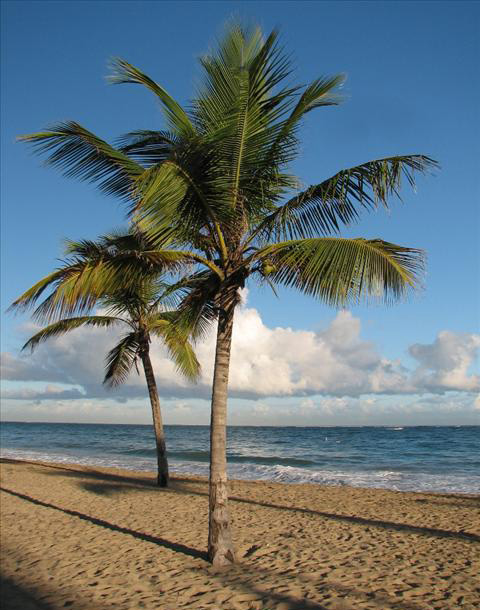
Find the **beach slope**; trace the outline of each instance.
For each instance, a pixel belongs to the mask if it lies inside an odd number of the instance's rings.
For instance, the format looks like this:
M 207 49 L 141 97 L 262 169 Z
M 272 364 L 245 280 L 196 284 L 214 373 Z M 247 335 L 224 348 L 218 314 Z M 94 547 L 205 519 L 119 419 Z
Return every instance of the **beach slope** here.
M 68 608 L 76 610 L 136 609 L 274 610 L 369 609 L 436 610 L 480 608 L 480 496 L 415 493 L 314 485 L 288 485 L 265 482 L 232 481 L 230 486 L 232 519 L 240 563 L 228 569 L 216 570 L 205 561 L 208 510 L 207 481 L 192 477 L 173 478 L 171 489 L 155 489 L 153 474 L 85 467 L 34 463 L 3 459 L 1 464 L 2 610 L 54 610 Z

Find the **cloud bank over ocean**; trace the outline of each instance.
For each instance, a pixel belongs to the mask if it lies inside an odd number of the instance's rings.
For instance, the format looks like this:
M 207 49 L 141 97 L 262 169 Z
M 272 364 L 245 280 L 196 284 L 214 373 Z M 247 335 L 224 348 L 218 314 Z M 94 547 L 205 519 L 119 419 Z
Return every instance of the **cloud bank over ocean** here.
M 243 306 L 236 314 L 232 351 L 230 393 L 234 405 L 241 400 L 251 403 L 244 408 L 254 420 L 270 421 L 314 421 L 318 418 L 337 417 L 348 424 L 348 411 L 355 410 L 365 415 L 389 413 L 401 404 L 407 415 L 413 411 L 433 414 L 437 409 L 452 410 L 465 409 L 470 413 L 480 413 L 480 405 L 474 394 L 480 390 L 480 377 L 470 371 L 480 344 L 480 335 L 440 331 L 433 343 L 408 345 L 408 352 L 415 365 L 407 367 L 401 361 L 384 358 L 374 343 L 362 339 L 360 320 L 347 311 L 340 311 L 327 328 L 318 332 L 281 327 L 271 328 L 265 325 L 257 309 Z M 110 392 L 102 386 L 104 357 L 120 333 L 84 327 L 41 346 L 32 354 L 2 354 L 2 379 L 7 382 L 2 396 L 6 405 L 4 417 L 12 420 L 15 412 L 28 412 L 28 402 L 32 408 L 48 402 L 53 411 L 68 404 L 86 415 L 101 402 L 118 405 L 109 411 L 110 416 L 126 414 L 127 406 L 117 403 L 131 403 L 147 397 L 144 378 L 133 370 L 126 384 Z M 215 335 L 213 330 L 197 347 L 197 354 L 202 365 L 202 377 L 197 385 L 190 384 L 179 375 L 160 342 L 152 343 L 152 358 L 161 396 L 167 401 L 175 420 L 186 418 L 197 424 L 188 401 L 208 401 L 213 370 Z M 29 325 L 25 329 L 26 336 L 36 331 L 36 327 Z M 277 401 L 276 412 L 269 404 Z M 24 403 L 19 411 L 19 400 Z

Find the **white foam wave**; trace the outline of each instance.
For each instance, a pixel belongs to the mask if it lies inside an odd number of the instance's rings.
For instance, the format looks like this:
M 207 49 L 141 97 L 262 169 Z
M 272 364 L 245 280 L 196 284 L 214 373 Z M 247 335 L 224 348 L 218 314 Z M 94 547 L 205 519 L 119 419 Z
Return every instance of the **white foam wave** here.
M 385 470 L 370 471 L 312 470 L 298 467 L 277 465 L 264 465 L 247 463 L 228 464 L 229 477 L 232 479 L 272 481 L 286 483 L 309 483 L 327 485 L 347 485 L 355 487 L 380 488 L 401 491 L 419 491 L 480 494 L 480 475 L 439 474 L 402 472 Z M 2 450 L 0 457 L 29 460 L 118 468 L 131 470 L 154 471 L 156 462 L 150 458 L 101 457 L 97 456 L 80 457 L 62 454 L 17 450 Z M 171 473 L 196 475 L 208 477 L 209 463 L 171 460 L 170 465 Z

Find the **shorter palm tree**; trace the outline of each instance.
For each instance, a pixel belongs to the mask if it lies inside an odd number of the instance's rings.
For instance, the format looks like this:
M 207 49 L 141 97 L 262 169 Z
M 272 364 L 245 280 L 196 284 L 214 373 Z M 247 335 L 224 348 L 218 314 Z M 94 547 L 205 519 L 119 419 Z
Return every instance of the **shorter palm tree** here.
M 124 288 L 118 283 L 119 273 L 115 274 L 115 289 L 108 288 L 108 280 L 104 285 L 105 291 L 102 295 L 99 279 L 92 283 L 92 270 L 102 268 L 116 262 L 121 266 L 122 257 L 128 258 L 131 265 L 133 246 L 136 253 L 139 266 L 145 266 L 144 252 L 145 246 L 138 234 L 104 236 L 97 242 L 69 242 L 68 253 L 72 256 L 62 268 L 55 272 L 58 284 L 52 294 L 44 300 L 35 313 L 36 317 L 51 318 L 59 311 L 58 298 L 68 286 L 75 288 L 70 296 L 70 312 L 75 307 L 82 309 L 98 302 L 106 313 L 102 315 L 87 315 L 60 319 L 47 326 L 31 337 L 21 349 L 35 349 L 40 343 L 83 326 L 107 328 L 116 326 L 127 329 L 118 342 L 107 354 L 104 384 L 111 388 L 126 381 L 133 367 L 138 371 L 138 359 L 142 362 L 150 398 L 155 436 L 158 469 L 157 484 L 162 487 L 168 486 L 169 474 L 165 438 L 157 386 L 150 356 L 150 345 L 153 337 L 160 338 L 166 347 L 179 372 L 192 381 L 199 376 L 200 366 L 188 338 L 188 334 L 176 325 L 173 311 L 166 311 L 164 303 L 171 291 L 158 276 L 158 265 L 150 276 L 144 272 L 137 279 L 125 278 Z M 13 307 L 24 306 L 31 289 L 14 303 Z M 91 286 L 90 299 L 85 298 L 85 291 L 79 299 L 74 296 L 85 289 L 87 283 Z M 43 289 L 49 284 L 42 280 Z

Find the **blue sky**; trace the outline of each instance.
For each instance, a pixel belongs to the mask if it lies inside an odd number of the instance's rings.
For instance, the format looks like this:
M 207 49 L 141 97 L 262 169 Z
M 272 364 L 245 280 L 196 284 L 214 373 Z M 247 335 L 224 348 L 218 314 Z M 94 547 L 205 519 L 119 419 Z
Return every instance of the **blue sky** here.
M 107 140 L 136 128 L 161 128 L 163 121 L 153 98 L 139 88 L 106 85 L 109 58 L 119 56 L 139 67 L 185 104 L 192 95 L 199 76 L 197 57 L 214 45 L 227 19 L 234 16 L 260 24 L 266 32 L 278 25 L 285 46 L 294 56 L 294 81 L 306 83 L 320 75 L 346 72 L 345 104 L 311 113 L 303 129 L 301 153 L 293 169 L 306 184 L 317 182 L 341 169 L 375 158 L 397 154 L 424 153 L 439 161 L 442 169 L 436 175 L 419 179 L 417 193 L 404 188 L 403 203 L 394 203 L 391 212 L 367 215 L 345 235 L 381 238 L 428 251 L 428 270 L 424 290 L 409 302 L 391 307 L 357 307 L 347 317 L 293 292 L 282 291 L 278 300 L 268 291 L 251 287 L 241 323 L 252 322 L 255 311 L 269 338 L 263 349 L 272 357 L 270 368 L 286 366 L 291 383 L 280 393 L 266 387 L 256 394 L 254 373 L 245 384 L 235 379 L 232 421 L 270 423 L 437 423 L 478 423 L 479 406 L 475 401 L 475 357 L 479 327 L 479 233 L 480 85 L 478 80 L 480 4 L 464 2 L 74 2 L 2 2 L 2 313 L 14 298 L 57 265 L 63 237 L 94 237 L 124 222 L 124 211 L 115 199 L 102 196 L 90 185 L 66 179 L 31 155 L 26 146 L 14 141 L 17 135 L 37 131 L 59 120 L 74 119 Z M 2 351 L 6 351 L 4 418 L 17 419 L 104 421 L 148 421 L 147 405 L 135 383 L 113 398 L 91 388 L 86 378 L 71 373 L 83 367 L 76 361 L 60 375 L 52 371 L 66 361 L 59 346 L 47 346 L 32 359 L 19 358 L 18 350 L 29 331 L 25 318 L 2 314 Z M 208 420 L 207 380 L 201 398 L 173 383 L 164 397 L 171 409 L 166 421 L 182 423 L 182 416 L 201 422 Z M 282 329 L 290 328 L 294 342 L 310 331 L 322 344 L 302 370 L 292 358 L 280 364 L 273 356 Z M 351 334 L 350 362 L 328 338 L 340 326 Z M 319 383 L 310 369 L 318 366 L 318 379 L 330 368 L 314 358 L 327 353 L 331 360 L 330 382 Z M 349 365 L 360 348 L 370 355 L 369 366 Z M 343 385 L 332 381 L 341 370 L 348 378 Z M 390 362 L 388 381 L 372 382 L 373 374 L 385 377 Z M 62 348 L 75 351 L 74 335 Z M 97 376 L 91 383 L 101 384 L 101 359 Z M 37 369 L 50 361 L 50 373 Z M 292 379 L 303 380 L 298 388 Z

